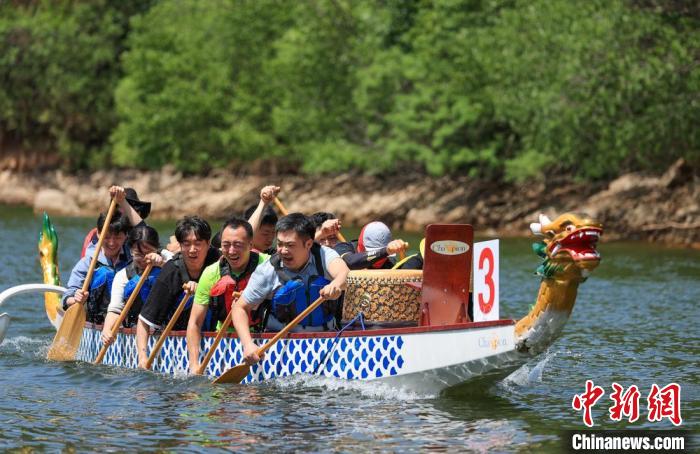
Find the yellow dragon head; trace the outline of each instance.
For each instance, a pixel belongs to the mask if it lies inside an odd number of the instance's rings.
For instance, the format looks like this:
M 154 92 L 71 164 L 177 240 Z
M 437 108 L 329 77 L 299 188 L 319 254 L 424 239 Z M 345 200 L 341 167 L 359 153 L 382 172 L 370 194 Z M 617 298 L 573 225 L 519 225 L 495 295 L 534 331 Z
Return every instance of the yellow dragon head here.
M 44 212 L 42 228 L 39 235 L 38 247 L 39 255 L 39 260 L 42 268 L 44 284 L 60 285 L 60 278 L 58 266 L 58 237 L 54 227 L 48 215 Z M 54 293 L 46 292 L 44 296 L 47 315 L 54 326 L 59 327 L 63 312 L 61 305 L 59 296 Z
M 533 248 L 537 254 L 544 258 L 544 261 L 537 270 L 539 274 L 547 278 L 585 278 L 591 270 L 597 267 L 600 261 L 600 255 L 596 248 L 599 239 L 603 232 L 602 224 L 585 215 L 570 213 L 564 213 L 552 221 L 547 216 L 540 214 L 538 223 L 532 223 L 530 227 L 533 233 L 544 237 L 543 241 L 534 244 Z

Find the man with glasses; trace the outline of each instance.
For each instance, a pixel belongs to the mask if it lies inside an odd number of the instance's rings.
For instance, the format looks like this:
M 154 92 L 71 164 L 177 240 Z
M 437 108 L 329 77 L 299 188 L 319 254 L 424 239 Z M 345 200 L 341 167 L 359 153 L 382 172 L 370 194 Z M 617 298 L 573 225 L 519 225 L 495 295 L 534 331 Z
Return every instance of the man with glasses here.
M 193 296 L 199 280 L 205 268 L 219 259 L 219 252 L 210 247 L 211 229 L 207 221 L 198 216 L 185 216 L 176 223 L 175 235 L 180 245 L 181 251 L 171 260 L 164 265 L 161 272 L 158 276 L 139 316 L 137 324 L 137 342 L 139 361 L 139 367 L 145 368 L 148 357 L 148 340 L 150 328 L 160 329 L 170 320 L 183 296 L 183 290 L 189 290 Z M 173 330 L 186 330 L 192 304 L 190 300 L 175 324 Z
M 193 374 L 197 373 L 200 366 L 200 354 L 201 332 L 218 330 L 230 311 L 233 300 L 233 293 L 243 291 L 255 269 L 270 257 L 266 254 L 252 251 L 254 232 L 252 226 L 245 219 L 235 216 L 225 221 L 221 233 L 221 248 L 222 256 L 219 261 L 207 267 L 202 274 L 196 292 L 194 301 L 187 328 L 187 344 L 190 370 Z M 250 325 L 254 327 L 263 323 L 264 316 L 263 311 L 259 311 L 251 317 Z

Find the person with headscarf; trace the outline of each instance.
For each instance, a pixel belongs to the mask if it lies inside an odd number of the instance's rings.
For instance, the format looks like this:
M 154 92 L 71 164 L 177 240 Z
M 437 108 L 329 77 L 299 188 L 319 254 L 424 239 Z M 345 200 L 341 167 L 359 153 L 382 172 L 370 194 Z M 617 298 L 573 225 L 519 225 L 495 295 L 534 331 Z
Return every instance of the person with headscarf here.
M 376 221 L 368 224 L 363 228 L 357 240 L 344 242 L 339 241 L 338 235 L 341 225 L 340 221 L 332 212 L 316 212 L 311 217 L 316 227 L 315 241 L 322 245 L 333 248 L 345 261 L 351 270 L 366 269 L 423 269 L 422 250 L 397 262 L 395 255 L 407 250 L 408 244 L 401 239 L 393 240 L 390 228 L 383 223 Z

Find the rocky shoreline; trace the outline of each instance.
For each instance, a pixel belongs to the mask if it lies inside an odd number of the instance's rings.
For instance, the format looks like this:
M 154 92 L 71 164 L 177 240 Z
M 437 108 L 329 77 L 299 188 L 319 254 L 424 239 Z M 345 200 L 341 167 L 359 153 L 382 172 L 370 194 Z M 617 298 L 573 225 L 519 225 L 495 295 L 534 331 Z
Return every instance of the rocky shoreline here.
M 335 212 L 347 225 L 361 225 L 372 220 L 382 220 L 394 228 L 421 232 L 425 225 L 436 222 L 469 223 L 485 234 L 503 236 L 530 236 L 528 226 L 541 212 L 553 217 L 566 211 L 584 212 L 604 223 L 606 239 L 643 240 L 700 249 L 700 174 L 680 159 L 658 177 L 639 174 L 627 174 L 607 183 L 583 184 L 564 176 L 535 183 L 510 185 L 460 177 L 369 176 L 343 175 L 332 177 L 238 175 L 218 171 L 206 177 L 186 176 L 167 167 L 156 173 L 130 170 L 98 171 L 87 174 L 68 174 L 59 170 L 30 172 L 0 170 L 0 203 L 32 206 L 36 212 L 45 211 L 55 215 L 76 216 L 93 216 L 105 207 L 106 188 L 113 183 L 134 187 L 141 198 L 152 202 L 152 218 L 175 218 L 187 213 L 196 213 L 211 219 L 221 219 L 232 213 L 239 213 L 256 201 L 260 186 L 273 183 L 282 186 L 281 198 L 289 210 L 310 213 L 323 210 Z

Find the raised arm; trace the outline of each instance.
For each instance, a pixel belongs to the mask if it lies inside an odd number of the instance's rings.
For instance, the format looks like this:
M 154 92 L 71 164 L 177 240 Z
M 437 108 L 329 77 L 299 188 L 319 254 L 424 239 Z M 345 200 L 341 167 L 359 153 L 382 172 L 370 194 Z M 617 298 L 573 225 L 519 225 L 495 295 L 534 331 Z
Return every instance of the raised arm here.
M 263 216 L 263 212 L 266 206 L 273 202 L 274 199 L 280 191 L 280 187 L 271 185 L 262 188 L 260 194 L 260 201 L 256 209 L 248 220 L 252 227 L 254 232 L 258 231 Z
M 341 256 L 349 268 L 355 270 L 368 268 L 377 261 L 381 259 L 406 250 L 409 244 L 399 239 L 390 242 L 386 247 L 372 251 L 358 252 L 347 252 L 342 254 Z
M 109 192 L 111 197 L 116 199 L 121 211 L 123 215 L 127 217 L 132 227 L 136 226 L 142 222 L 143 220 L 133 207 L 126 201 L 125 191 L 123 187 L 114 185 L 109 188 Z

